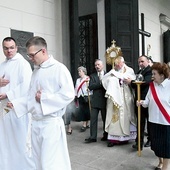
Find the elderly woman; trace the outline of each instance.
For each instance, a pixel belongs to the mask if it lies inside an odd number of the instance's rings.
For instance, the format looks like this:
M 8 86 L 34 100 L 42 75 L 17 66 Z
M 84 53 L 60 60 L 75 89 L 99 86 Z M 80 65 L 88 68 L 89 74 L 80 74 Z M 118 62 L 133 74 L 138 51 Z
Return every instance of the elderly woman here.
M 88 124 L 90 119 L 90 115 L 89 102 L 84 100 L 85 98 L 88 99 L 88 96 L 92 93 L 88 91 L 88 88 L 89 76 L 87 76 L 87 71 L 85 67 L 81 66 L 79 68 L 78 66 L 78 71 L 79 77 L 76 81 L 75 88 L 75 95 L 78 100 L 79 104 L 79 121 L 82 121 L 83 123 L 83 124 L 80 130 L 82 132 L 86 131 L 87 128 L 89 128 L 89 126 Z
M 152 67 L 152 75 L 153 81 L 150 85 L 150 87 L 145 99 L 140 101 L 141 102 L 137 102 L 137 105 L 141 104 L 144 107 L 148 107 L 149 109 L 149 118 L 151 134 L 151 148 L 155 153 L 155 155 L 159 157 L 159 163 L 155 170 L 169 170 L 170 168 L 170 95 L 169 91 L 170 87 L 170 80 L 168 79 L 169 73 L 168 65 L 159 63 L 154 63 Z

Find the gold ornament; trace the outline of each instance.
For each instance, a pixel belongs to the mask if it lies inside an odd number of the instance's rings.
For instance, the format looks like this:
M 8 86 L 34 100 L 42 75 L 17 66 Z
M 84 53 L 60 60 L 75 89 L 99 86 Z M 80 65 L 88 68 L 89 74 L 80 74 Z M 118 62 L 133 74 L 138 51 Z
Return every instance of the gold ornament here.
M 122 56 L 122 52 L 120 47 L 116 46 L 116 40 L 115 42 L 113 39 L 112 44 L 109 48 L 108 47 L 105 54 L 106 58 L 106 63 L 113 66 L 111 67 L 114 68 L 114 63 L 117 58 L 121 56 Z

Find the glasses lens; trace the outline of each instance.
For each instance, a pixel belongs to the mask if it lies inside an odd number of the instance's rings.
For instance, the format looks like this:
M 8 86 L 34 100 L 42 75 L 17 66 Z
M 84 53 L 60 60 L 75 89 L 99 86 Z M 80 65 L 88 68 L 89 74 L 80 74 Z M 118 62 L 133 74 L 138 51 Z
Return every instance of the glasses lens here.
M 41 49 L 39 50 L 33 54 L 28 54 L 26 55 L 30 58 L 32 58 L 41 51 L 43 50 Z

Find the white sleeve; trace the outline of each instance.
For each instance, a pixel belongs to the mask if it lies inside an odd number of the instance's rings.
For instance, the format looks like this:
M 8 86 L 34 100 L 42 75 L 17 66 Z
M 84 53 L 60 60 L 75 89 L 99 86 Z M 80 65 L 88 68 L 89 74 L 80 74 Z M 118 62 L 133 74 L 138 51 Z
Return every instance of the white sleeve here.
M 144 101 L 143 102 L 142 106 L 146 108 L 147 107 L 149 106 L 150 100 L 150 96 L 152 95 L 150 89 L 149 89 Z

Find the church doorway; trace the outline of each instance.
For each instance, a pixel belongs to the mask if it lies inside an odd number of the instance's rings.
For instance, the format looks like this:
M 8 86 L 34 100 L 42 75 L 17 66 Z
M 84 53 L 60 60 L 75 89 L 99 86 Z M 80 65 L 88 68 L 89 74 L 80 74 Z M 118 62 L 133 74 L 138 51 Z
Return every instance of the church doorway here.
M 97 20 L 98 22 L 97 6 L 98 0 L 69 0 L 70 20 L 70 42 L 71 64 L 71 72 L 74 82 L 78 76 L 77 72 L 77 68 L 81 65 L 86 66 L 89 76 L 94 70 L 94 62 L 97 57 L 98 59 L 98 51 L 100 50 L 98 47 L 98 25 Z M 138 14 L 138 0 L 104 0 L 105 17 L 105 21 L 104 25 L 105 29 L 105 49 L 111 45 L 111 41 L 114 40 L 116 41 L 116 45 L 122 48 L 123 55 L 127 64 L 136 70 L 138 69 L 137 60 L 139 56 L 139 37 Z M 92 12 L 88 14 L 81 15 L 82 11 L 87 8 L 91 8 L 93 6 Z M 109 71 L 110 67 L 107 67 L 107 71 Z
M 83 66 L 87 68 L 87 72 L 89 76 L 94 70 L 94 62 L 98 57 L 98 42 L 97 23 L 97 18 L 96 7 L 97 5 L 96 0 L 90 1 L 89 2 L 93 2 L 91 6 L 95 6 L 92 11 L 91 13 L 86 11 L 82 13 L 82 7 L 83 5 L 85 9 L 88 5 L 88 1 L 76 0 L 71 0 L 69 1 L 70 19 L 70 43 L 71 63 L 71 73 L 74 81 L 74 83 L 78 76 L 77 71 L 78 66 Z

